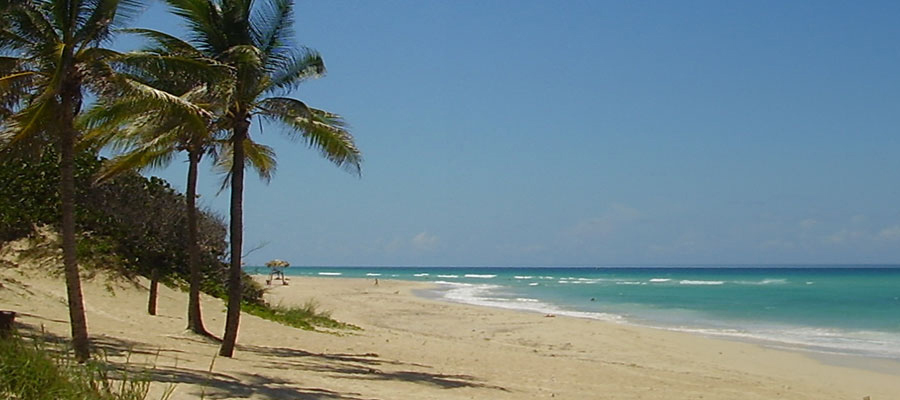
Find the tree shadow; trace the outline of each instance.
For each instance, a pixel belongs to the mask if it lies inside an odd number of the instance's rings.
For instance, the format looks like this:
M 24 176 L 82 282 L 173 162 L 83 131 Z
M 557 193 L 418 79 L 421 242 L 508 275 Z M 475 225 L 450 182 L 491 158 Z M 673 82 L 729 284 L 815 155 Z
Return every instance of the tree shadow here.
M 357 400 L 372 400 L 359 393 L 334 391 L 323 388 L 303 387 L 301 383 L 259 373 L 231 372 L 227 373 L 172 366 L 163 366 L 131 361 L 130 356 L 136 354 L 156 356 L 166 353 L 187 353 L 181 350 L 158 348 L 136 341 L 110 336 L 96 336 L 91 338 L 92 345 L 112 371 L 132 376 L 136 374 L 156 383 L 177 385 L 182 384 L 193 385 L 182 389 L 186 395 L 214 399 L 241 398 L 257 397 L 269 399 L 327 400 L 334 399 Z M 509 392 L 506 388 L 488 384 L 472 376 L 460 374 L 455 375 L 426 372 L 420 370 L 433 368 L 428 365 L 385 359 L 374 353 L 353 354 L 349 353 L 316 353 L 292 348 L 240 345 L 238 350 L 256 353 L 263 359 L 255 365 L 268 369 L 272 368 L 320 373 L 338 379 L 362 379 L 372 381 L 393 381 L 427 385 L 443 389 L 450 389 L 467 387 L 492 389 Z M 30 325 L 16 323 L 21 335 L 67 346 L 70 338 L 51 334 Z M 183 340 L 210 343 L 199 337 L 176 337 Z
M 459 375 L 437 374 L 412 371 L 396 371 L 392 372 L 380 372 L 373 374 L 368 374 L 360 378 L 370 380 L 394 380 L 420 384 L 428 384 L 446 389 L 466 387 L 473 387 L 493 389 L 505 392 L 509 392 L 509 390 L 503 387 L 484 383 L 469 375 Z
M 266 362 L 261 366 L 288 369 L 294 369 L 325 373 L 335 378 L 377 380 L 388 381 L 392 380 L 420 384 L 425 384 L 447 389 L 466 387 L 488 388 L 508 392 L 506 388 L 499 386 L 487 384 L 473 376 L 460 374 L 452 375 L 410 370 L 411 366 L 430 370 L 432 367 L 425 365 L 384 359 L 374 353 L 356 354 L 334 353 L 336 354 L 315 353 L 294 349 L 279 347 L 251 346 L 241 346 L 241 350 L 254 352 L 266 356 Z M 400 367 L 398 371 L 388 371 L 377 368 L 385 365 L 392 367 Z
M 210 399 L 225 399 L 259 397 L 270 399 L 290 399 L 313 400 L 342 399 L 349 400 L 368 400 L 357 393 L 333 391 L 321 388 L 302 387 L 295 382 L 262 374 L 250 373 L 241 373 L 229 374 L 174 367 L 156 367 L 143 372 L 149 380 L 160 383 L 179 384 L 189 384 L 194 386 L 186 388 L 184 394 Z
M 377 353 L 351 354 L 347 353 L 315 353 L 303 350 L 283 347 L 272 347 L 248 345 L 238 345 L 238 350 L 253 352 L 271 358 L 297 358 L 301 359 L 305 358 L 372 365 L 403 365 L 427 368 L 432 368 L 423 364 L 403 362 L 381 358 Z

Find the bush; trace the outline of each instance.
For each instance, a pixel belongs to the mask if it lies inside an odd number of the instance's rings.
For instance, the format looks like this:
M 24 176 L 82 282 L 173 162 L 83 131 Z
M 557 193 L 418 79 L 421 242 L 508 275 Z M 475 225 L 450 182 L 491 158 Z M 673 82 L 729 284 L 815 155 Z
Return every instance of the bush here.
M 0 397 L 13 399 L 44 400 L 81 400 L 86 399 L 109 400 L 137 400 L 146 398 L 150 381 L 125 374 L 114 378 L 108 365 L 94 361 L 84 364 L 77 364 L 64 353 L 50 349 L 44 343 L 14 337 L 0 340 Z
M 95 184 L 94 179 L 104 161 L 89 149 L 76 157 L 76 221 L 80 236 L 78 243 L 79 262 L 86 267 L 119 267 L 117 272 L 149 276 L 153 269 L 159 269 L 162 282 L 176 283 L 188 279 L 186 216 L 184 195 L 178 192 L 165 180 L 153 177 L 148 178 L 134 172 L 127 172 L 104 184 Z M 33 234 L 35 227 L 43 225 L 59 227 L 59 207 L 58 186 L 59 174 L 58 157 L 53 150 L 46 150 L 40 159 L 7 158 L 0 161 L 0 187 L 4 188 L 4 195 L 0 197 L 0 243 Z M 198 239 L 201 250 L 200 261 L 203 277 L 203 292 L 225 299 L 228 265 L 223 262 L 227 248 L 226 236 L 227 226 L 221 217 L 207 210 L 200 210 L 198 217 Z M 244 298 L 253 303 L 262 303 L 262 288 L 244 277 Z

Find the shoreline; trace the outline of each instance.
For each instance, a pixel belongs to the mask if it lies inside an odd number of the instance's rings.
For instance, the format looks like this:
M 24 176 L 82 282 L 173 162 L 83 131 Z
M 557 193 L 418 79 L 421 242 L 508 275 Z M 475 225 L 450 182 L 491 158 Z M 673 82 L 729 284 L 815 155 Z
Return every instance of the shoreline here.
M 769 378 L 777 377 L 795 383 L 809 379 L 817 384 L 830 387 L 829 394 L 817 398 L 830 398 L 851 381 L 878 382 L 864 385 L 871 386 L 872 392 L 884 387 L 890 395 L 882 398 L 900 398 L 900 383 L 895 382 L 900 373 L 900 363 L 889 360 L 850 355 L 822 354 L 797 348 L 778 348 L 751 341 L 668 330 L 660 328 L 561 315 L 550 319 L 539 313 L 468 304 L 420 296 L 416 292 L 433 288 L 435 284 L 388 279 L 380 280 L 380 286 L 374 286 L 370 279 L 325 277 L 294 277 L 290 286 L 279 288 L 272 298 L 296 298 L 294 294 L 284 293 L 296 285 L 353 286 L 359 294 L 378 292 L 398 288 L 397 294 L 410 297 L 403 303 L 417 303 L 426 308 L 436 308 L 452 314 L 474 313 L 489 324 L 519 325 L 523 319 L 541 326 L 540 337 L 560 339 L 561 332 L 545 332 L 546 325 L 560 323 L 570 329 L 563 329 L 574 336 L 581 336 L 581 344 L 592 349 L 575 351 L 590 353 L 601 350 L 587 341 L 585 335 L 594 339 L 600 332 L 615 333 L 606 339 L 611 346 L 629 353 L 646 346 L 659 349 L 661 358 L 682 358 L 688 364 L 698 363 L 717 371 L 721 368 L 740 370 L 740 375 L 753 375 L 765 371 Z M 552 349 L 575 347 L 574 339 L 560 344 L 542 343 Z M 871 393 L 861 391 L 847 398 L 861 398 L 868 395 L 879 398 Z M 723 366 L 719 366 L 720 358 L 729 355 L 740 360 L 726 360 Z M 642 365 L 627 357 L 621 362 L 629 365 Z M 637 345 L 630 340 L 634 337 L 647 339 Z M 641 351 L 636 351 L 642 355 L 638 359 L 649 356 Z M 656 342 L 676 345 L 659 346 Z M 789 383 L 784 387 L 794 387 Z
M 625 318 L 609 319 L 603 319 L 576 315 L 581 312 L 573 311 L 571 315 L 566 313 L 554 314 L 554 317 L 579 319 L 608 324 L 620 324 L 626 326 L 695 336 L 703 338 L 755 345 L 774 350 L 795 353 L 831 366 L 844 367 L 900 376 L 900 359 L 873 356 L 861 354 L 842 353 L 837 351 L 820 350 L 804 347 L 804 345 L 747 337 L 732 336 L 721 334 L 698 332 L 687 329 L 681 329 L 638 323 Z M 543 314 L 544 311 L 524 309 L 498 307 L 490 305 L 469 303 L 445 298 L 440 295 L 440 283 L 433 282 L 422 287 L 411 290 L 408 294 L 427 300 L 455 304 L 477 307 L 482 307 L 531 314 Z M 419 282 L 391 279 L 400 283 L 406 283 L 419 284 Z M 362 279 L 356 278 L 322 277 L 322 279 Z
M 848 350 L 842 351 L 838 349 L 818 348 L 814 345 L 803 343 L 784 341 L 776 339 L 719 333 L 702 328 L 665 326 L 665 324 L 655 324 L 651 321 L 635 321 L 619 315 L 594 313 L 575 310 L 563 309 L 543 303 L 546 308 L 534 308 L 518 306 L 505 306 L 499 303 L 468 301 L 457 298 L 449 298 L 444 295 L 456 286 L 477 286 L 471 283 L 438 281 L 418 281 L 399 279 L 369 274 L 365 277 L 346 277 L 329 273 L 321 274 L 317 276 L 301 275 L 289 275 L 287 276 L 303 279 L 355 279 L 363 282 L 376 278 L 386 281 L 395 281 L 401 284 L 410 284 L 420 286 L 410 292 L 410 294 L 423 299 L 447 303 L 536 314 L 552 314 L 559 317 L 583 319 L 676 333 L 721 340 L 758 345 L 770 349 L 795 352 L 831 365 L 848 367 L 892 374 L 900 376 L 900 359 L 888 356 L 880 357 L 875 355 L 852 352 Z M 262 284 L 265 279 L 265 275 L 255 273 L 253 276 Z
M 89 329 L 94 345 L 115 365 L 146 366 L 152 381 L 150 399 L 175 384 L 171 400 L 199 398 L 233 399 L 320 398 L 358 400 L 418 398 L 445 400 L 484 398 L 503 400 L 548 398 L 561 399 L 599 398 L 656 400 L 687 399 L 765 400 L 778 398 L 802 400 L 900 399 L 898 375 L 827 364 L 797 352 L 776 350 L 752 344 L 606 322 L 468 305 L 418 297 L 413 292 L 430 284 L 384 279 L 376 287 L 371 279 L 292 277 L 288 286 L 272 285 L 265 298 L 273 304 L 300 305 L 312 300 L 338 320 L 356 325 L 363 329 L 333 333 L 299 330 L 243 313 L 235 358 L 216 357 L 218 344 L 185 332 L 187 293 L 174 288 L 160 286 L 158 316 L 146 315 L 146 279 L 137 284 L 93 278 L 83 282 Z M 20 313 L 21 327 L 67 339 L 69 330 L 63 278 L 44 274 L 41 269 L 0 268 L 0 305 Z M 221 335 L 225 318 L 223 301 L 203 295 L 203 320 L 212 334 Z

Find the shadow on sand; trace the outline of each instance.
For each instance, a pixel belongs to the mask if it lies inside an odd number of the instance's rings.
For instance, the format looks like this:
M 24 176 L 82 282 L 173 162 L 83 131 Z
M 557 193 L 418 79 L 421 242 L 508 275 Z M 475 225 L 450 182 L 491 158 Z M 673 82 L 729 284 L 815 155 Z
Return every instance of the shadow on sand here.
M 432 367 L 426 365 L 385 359 L 374 353 L 357 354 L 339 353 L 315 353 L 291 348 L 244 345 L 238 345 L 237 350 L 241 352 L 253 353 L 261 359 L 255 365 L 267 368 L 289 369 L 324 374 L 333 378 L 378 381 L 393 381 L 427 385 L 441 389 L 449 389 L 469 387 L 486 388 L 509 392 L 506 388 L 487 384 L 470 375 L 454 375 L 425 372 Z M 116 370 L 142 374 L 152 381 L 167 384 L 190 384 L 196 386 L 179 389 L 179 393 L 209 399 L 250 398 L 320 400 L 338 399 L 355 400 L 373 400 L 359 393 L 334 391 L 322 388 L 304 386 L 302 381 L 293 381 L 258 373 L 226 373 L 171 366 L 150 365 L 145 368 L 141 365 L 108 360 L 109 365 Z M 152 348 L 143 343 L 110 336 L 92 337 L 95 352 L 119 360 L 129 359 L 131 355 L 137 354 L 153 356 L 165 353 L 169 356 L 185 352 L 178 350 Z M 66 344 L 69 338 L 56 336 L 27 325 L 16 324 L 22 336 L 35 337 L 41 336 L 45 341 Z M 183 337 L 179 339 L 203 341 L 201 337 L 193 338 Z

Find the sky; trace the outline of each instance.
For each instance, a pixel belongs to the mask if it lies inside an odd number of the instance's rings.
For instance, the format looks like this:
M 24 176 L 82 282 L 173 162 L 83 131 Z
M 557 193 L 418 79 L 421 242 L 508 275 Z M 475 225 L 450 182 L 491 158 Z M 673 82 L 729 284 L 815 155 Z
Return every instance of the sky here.
M 309 266 L 580 266 L 733 264 L 900 263 L 900 23 L 899 2 L 664 1 L 301 1 L 296 2 L 295 42 L 322 52 L 328 71 L 326 77 L 304 83 L 292 96 L 345 117 L 364 157 L 361 178 L 339 169 L 301 142 L 287 140 L 278 126 L 253 124 L 251 135 L 278 152 L 278 170 L 269 185 L 247 174 L 244 211 L 245 243 L 247 265 L 260 265 L 274 257 Z M 227 217 L 228 193 L 217 194 L 221 178 L 206 165 L 200 176 L 201 204 Z M 179 21 L 156 2 L 132 25 L 185 35 Z M 166 169 L 147 171 L 183 189 L 187 167 L 181 158 Z M 123 49 L 138 45 L 126 37 L 115 44 Z

